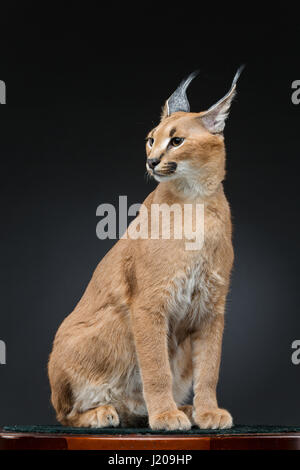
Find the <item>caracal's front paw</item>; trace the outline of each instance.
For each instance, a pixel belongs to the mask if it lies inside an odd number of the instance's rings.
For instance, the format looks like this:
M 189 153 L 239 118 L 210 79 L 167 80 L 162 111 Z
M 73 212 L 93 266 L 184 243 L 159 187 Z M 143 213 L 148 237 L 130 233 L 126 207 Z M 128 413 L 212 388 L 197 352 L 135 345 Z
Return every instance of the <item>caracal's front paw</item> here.
M 188 430 L 191 428 L 191 424 L 188 418 L 185 413 L 177 409 L 178 410 L 172 411 L 167 411 L 153 416 L 149 418 L 149 422 L 151 429 L 156 430 Z
M 217 408 L 212 409 L 204 410 L 199 410 L 194 412 L 194 420 L 195 424 L 199 426 L 199 428 L 204 429 L 222 429 L 231 428 L 233 424 L 233 420 L 232 417 L 228 411 L 223 409 Z
M 73 425 L 81 427 L 89 427 L 96 428 L 111 427 L 115 427 L 119 425 L 119 417 L 117 412 L 114 406 L 110 405 L 103 405 L 96 408 L 87 411 L 81 414 L 77 417 L 76 421 L 73 421 Z

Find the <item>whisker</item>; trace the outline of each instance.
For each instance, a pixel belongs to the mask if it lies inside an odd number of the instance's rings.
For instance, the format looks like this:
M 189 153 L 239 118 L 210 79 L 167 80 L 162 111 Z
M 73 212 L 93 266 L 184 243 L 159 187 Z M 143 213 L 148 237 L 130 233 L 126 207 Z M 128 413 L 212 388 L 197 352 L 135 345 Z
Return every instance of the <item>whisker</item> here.
M 145 178 L 147 182 L 150 181 L 150 180 L 152 176 L 152 174 L 151 176 L 147 170 L 144 175 Z

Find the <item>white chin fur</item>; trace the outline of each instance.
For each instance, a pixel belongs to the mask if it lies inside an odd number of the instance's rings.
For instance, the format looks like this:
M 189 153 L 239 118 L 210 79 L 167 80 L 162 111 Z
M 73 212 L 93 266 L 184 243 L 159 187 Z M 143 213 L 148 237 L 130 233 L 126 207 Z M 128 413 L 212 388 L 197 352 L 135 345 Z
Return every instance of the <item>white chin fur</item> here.
M 157 182 L 161 182 L 168 181 L 172 179 L 175 179 L 175 174 L 174 174 L 167 176 L 161 176 L 154 174 L 152 174 L 152 175 Z

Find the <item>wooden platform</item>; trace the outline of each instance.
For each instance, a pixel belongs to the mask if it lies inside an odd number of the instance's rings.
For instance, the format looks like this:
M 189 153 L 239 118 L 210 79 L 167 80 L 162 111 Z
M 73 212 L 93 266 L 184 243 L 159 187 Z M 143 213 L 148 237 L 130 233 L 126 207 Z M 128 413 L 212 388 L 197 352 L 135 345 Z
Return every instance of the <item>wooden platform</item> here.
M 223 434 L 204 435 L 206 436 L 184 434 L 170 435 L 162 434 L 148 435 L 134 434 L 126 435 L 110 434 L 76 435 L 68 434 L 8 432 L 0 429 L 0 450 L 158 450 L 276 450 L 300 450 L 300 432 L 281 433 L 271 434 L 240 434 L 238 435 Z

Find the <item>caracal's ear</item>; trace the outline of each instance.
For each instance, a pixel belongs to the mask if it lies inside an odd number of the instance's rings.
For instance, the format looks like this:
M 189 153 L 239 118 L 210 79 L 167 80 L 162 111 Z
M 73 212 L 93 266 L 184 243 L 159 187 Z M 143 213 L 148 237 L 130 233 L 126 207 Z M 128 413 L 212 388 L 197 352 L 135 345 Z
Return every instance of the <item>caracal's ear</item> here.
M 225 125 L 226 118 L 227 118 L 232 101 L 235 95 L 237 81 L 241 73 L 245 66 L 243 64 L 237 71 L 232 83 L 231 88 L 227 94 L 220 100 L 215 104 L 208 109 L 205 113 L 201 113 L 200 117 L 202 122 L 208 131 L 214 134 L 221 133 L 223 132 Z
M 186 91 L 189 85 L 194 78 L 198 75 L 199 71 L 195 71 L 188 76 L 188 77 L 183 80 L 175 91 L 168 99 L 163 107 L 161 116 L 161 120 L 169 116 L 174 113 L 179 111 L 188 112 L 190 111 L 190 106 L 187 98 Z

